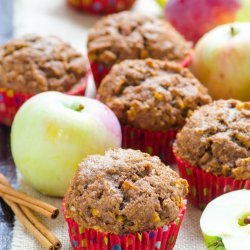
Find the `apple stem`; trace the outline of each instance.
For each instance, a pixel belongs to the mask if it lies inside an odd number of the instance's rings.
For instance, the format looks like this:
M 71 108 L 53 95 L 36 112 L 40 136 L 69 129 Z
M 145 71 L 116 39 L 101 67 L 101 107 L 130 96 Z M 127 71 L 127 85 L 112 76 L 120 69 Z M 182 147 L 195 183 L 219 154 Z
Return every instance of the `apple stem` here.
M 78 112 L 83 110 L 84 108 L 85 107 L 81 104 L 79 104 L 78 108 L 77 106 L 75 110 L 78 111 Z
M 246 225 L 250 224 L 250 216 L 249 216 L 245 218 L 244 222 Z
M 230 26 L 230 31 L 232 36 L 235 36 L 237 34 L 236 30 L 234 26 Z

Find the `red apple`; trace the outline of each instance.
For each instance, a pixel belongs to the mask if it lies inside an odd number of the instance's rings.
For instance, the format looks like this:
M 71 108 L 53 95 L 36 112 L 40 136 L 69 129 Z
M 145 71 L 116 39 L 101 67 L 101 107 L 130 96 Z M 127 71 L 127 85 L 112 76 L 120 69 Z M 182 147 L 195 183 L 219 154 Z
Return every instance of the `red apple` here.
M 195 75 L 208 89 L 213 98 L 218 99 L 225 99 L 232 98 L 239 99 L 243 101 L 250 101 L 250 22 L 241 23 L 234 23 L 221 25 L 210 31 L 199 40 L 195 47 L 192 63 L 192 70 Z
M 208 31 L 213 28 L 221 24 L 235 21 L 237 17 L 237 13 L 243 6 L 246 0 L 169 0 L 166 6 L 165 13 L 166 19 L 170 21 L 175 28 L 186 37 L 187 40 L 191 40 L 197 42 L 200 37 Z

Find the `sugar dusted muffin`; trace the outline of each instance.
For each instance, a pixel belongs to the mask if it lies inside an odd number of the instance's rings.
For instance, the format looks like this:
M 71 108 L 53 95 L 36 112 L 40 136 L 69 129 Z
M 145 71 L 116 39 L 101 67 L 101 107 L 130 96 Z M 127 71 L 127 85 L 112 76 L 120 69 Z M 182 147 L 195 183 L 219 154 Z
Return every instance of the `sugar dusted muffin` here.
M 152 58 L 164 60 L 168 60 L 181 62 L 185 59 L 190 56 L 192 45 L 188 42 L 167 22 L 156 18 L 143 15 L 139 13 L 129 12 L 123 12 L 107 16 L 98 21 L 94 27 L 90 30 L 87 47 L 88 47 L 88 54 L 94 76 L 98 86 L 104 76 L 116 62 L 118 63 L 126 59 L 139 59 Z
M 219 100 L 204 106 L 194 112 L 183 128 L 177 135 L 175 150 L 181 171 L 183 177 L 191 181 L 196 176 L 195 178 L 202 178 L 202 182 L 205 186 L 207 195 L 209 194 L 211 200 L 212 194 L 217 196 L 221 193 L 243 188 L 250 188 L 250 102 L 244 102 L 232 100 Z M 197 195 L 193 198 L 200 196 L 198 192 L 204 193 L 204 189 L 200 191 L 198 187 L 195 187 Z M 210 177 L 210 181 L 206 180 Z
M 157 60 L 153 59 L 146 59 L 144 60 L 126 60 L 114 66 L 109 73 L 103 80 L 98 91 L 98 96 L 100 100 L 112 109 L 120 121 L 123 127 L 123 146 L 135 148 L 161 156 L 163 160 L 171 161 L 172 156 L 171 151 L 172 142 L 175 138 L 176 131 L 180 130 L 184 124 L 187 117 L 196 109 L 202 105 L 207 104 L 211 102 L 211 97 L 208 95 L 207 90 L 191 73 L 188 69 L 181 67 L 178 63 Z M 172 134 L 168 133 L 172 130 Z M 152 150 L 147 148 L 149 146 Z
M 46 91 L 56 91 L 65 92 L 71 94 L 80 95 L 84 94 L 87 82 L 87 65 L 84 57 L 69 45 L 58 38 L 53 36 L 43 37 L 35 35 L 28 35 L 23 37 L 16 39 L 10 41 L 0 47 L 0 122 L 10 125 L 18 109 L 28 98 L 35 94 Z
M 73 224 L 73 220 L 77 224 L 77 228 L 81 228 L 82 233 L 91 229 L 104 234 L 109 238 L 110 234 L 123 237 L 129 234 L 133 234 L 142 233 L 143 237 L 142 241 L 146 240 L 148 233 L 163 227 L 166 233 L 168 227 L 177 226 L 174 221 L 179 220 L 180 212 L 185 206 L 183 199 L 188 191 L 188 187 L 187 182 L 183 179 L 179 178 L 178 174 L 169 167 L 163 164 L 158 157 L 154 157 L 142 152 L 129 149 L 118 149 L 107 151 L 104 156 L 98 155 L 93 155 L 88 157 L 80 164 L 79 169 L 72 181 L 69 189 L 65 197 L 65 212 L 66 218 L 71 219 L 68 221 L 70 228 Z M 70 233 L 77 231 L 68 229 Z M 84 237 L 88 237 L 87 232 Z

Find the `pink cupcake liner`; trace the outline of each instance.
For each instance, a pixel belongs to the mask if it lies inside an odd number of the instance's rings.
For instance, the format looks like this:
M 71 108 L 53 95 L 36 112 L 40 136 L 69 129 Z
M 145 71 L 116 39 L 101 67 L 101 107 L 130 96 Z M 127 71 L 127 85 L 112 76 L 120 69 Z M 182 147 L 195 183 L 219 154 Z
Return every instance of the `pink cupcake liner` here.
M 136 0 L 67 0 L 67 3 L 72 7 L 80 11 L 88 12 L 89 13 L 94 15 L 105 14 L 110 14 L 118 12 L 129 9 L 131 8 L 135 1 Z
M 175 158 L 173 154 L 172 146 L 176 136 L 177 131 L 171 130 L 164 132 L 150 131 L 139 129 L 134 128 L 130 126 L 126 126 L 122 125 L 122 147 L 127 148 L 138 149 L 151 155 L 156 155 L 160 157 L 165 163 L 171 164 L 175 162 Z
M 219 176 L 213 175 L 215 174 L 208 173 L 203 170 L 191 165 L 182 159 L 174 152 L 179 171 L 181 177 L 187 180 L 189 185 L 189 189 L 190 191 L 188 196 L 188 200 L 195 206 L 201 209 L 204 209 L 208 203 L 217 197 L 225 193 L 236 190 L 243 189 L 250 189 L 250 180 L 237 180 L 230 177 Z
M 178 217 L 175 221 L 170 224 L 155 230 L 146 231 L 139 233 L 130 234 L 124 235 L 118 235 L 100 232 L 93 229 L 84 229 L 80 226 L 71 218 L 68 218 L 64 213 L 65 220 L 68 225 L 68 231 L 72 247 L 76 250 L 170 250 L 174 247 L 186 208 L 185 201 L 182 209 L 180 209 Z M 63 214 L 64 212 L 64 203 L 63 205 Z
M 109 72 L 111 68 L 104 64 L 94 62 L 90 62 L 91 69 L 95 82 L 96 88 L 98 89 L 100 85 L 102 80 Z M 192 56 L 190 55 L 186 57 L 181 63 L 182 66 L 187 68 L 188 67 L 190 66 L 192 60 Z
M 17 93 L 12 90 L 8 89 L 0 88 L 0 123 L 10 127 L 14 119 L 15 115 L 21 106 L 29 99 L 34 95 L 29 95 L 25 94 Z M 85 94 L 85 90 L 88 82 L 88 76 L 88 72 L 82 81 L 81 85 L 79 86 L 75 89 L 66 93 L 66 94 L 73 95 L 83 95 Z

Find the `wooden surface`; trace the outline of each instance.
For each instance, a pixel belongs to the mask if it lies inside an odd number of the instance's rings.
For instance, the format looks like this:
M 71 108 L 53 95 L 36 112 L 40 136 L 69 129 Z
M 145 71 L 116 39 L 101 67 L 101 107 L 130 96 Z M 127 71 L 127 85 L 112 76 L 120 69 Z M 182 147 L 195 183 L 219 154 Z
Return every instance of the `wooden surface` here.
M 5 126 L 0 125 L 0 172 L 3 173 L 14 186 L 16 185 L 16 172 L 14 164 L 11 156 L 10 147 L 10 142 L 9 138 L 10 132 L 9 128 L 3 127 Z M 10 208 L 4 203 L 2 199 L 0 199 L 0 250 L 9 250 L 11 245 L 12 236 L 12 232 L 14 219 L 13 214 Z

